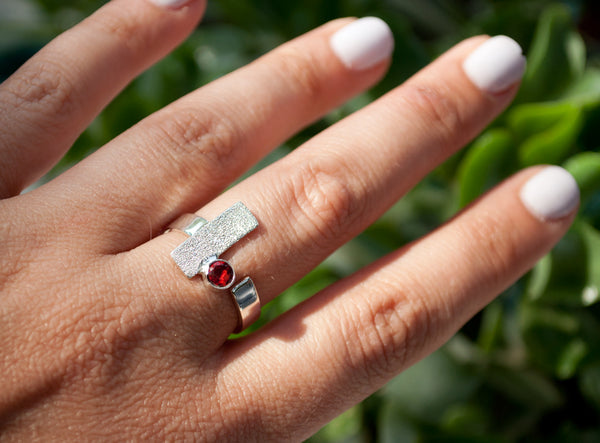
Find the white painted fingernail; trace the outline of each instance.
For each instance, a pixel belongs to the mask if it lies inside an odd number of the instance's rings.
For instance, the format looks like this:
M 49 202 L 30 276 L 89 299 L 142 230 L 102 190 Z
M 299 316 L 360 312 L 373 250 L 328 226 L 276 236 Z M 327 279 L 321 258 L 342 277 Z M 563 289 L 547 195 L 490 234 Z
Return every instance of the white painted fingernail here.
M 336 55 L 347 68 L 355 70 L 361 70 L 369 68 L 389 57 L 393 51 L 394 41 L 392 32 L 388 25 L 382 20 L 376 17 L 364 17 L 349 24 L 337 31 L 330 39 L 330 45 L 333 51 Z
M 565 216 L 571 213 L 577 206 L 579 202 L 579 189 L 575 180 L 569 172 L 562 168 L 557 166 L 548 166 L 527 181 L 520 191 L 520 198 L 527 210 L 537 218 L 543 221 L 557 219 Z
M 148 0 L 152 3 L 160 7 L 171 9 L 176 9 L 183 6 L 191 1 L 189 0 Z
M 491 93 L 495 93 L 502 92 L 521 79 L 525 71 L 526 65 L 526 58 L 523 56 L 521 47 L 516 41 L 509 37 L 501 35 L 489 39 L 474 50 L 463 62 L 463 70 L 472 82 L 481 90 Z

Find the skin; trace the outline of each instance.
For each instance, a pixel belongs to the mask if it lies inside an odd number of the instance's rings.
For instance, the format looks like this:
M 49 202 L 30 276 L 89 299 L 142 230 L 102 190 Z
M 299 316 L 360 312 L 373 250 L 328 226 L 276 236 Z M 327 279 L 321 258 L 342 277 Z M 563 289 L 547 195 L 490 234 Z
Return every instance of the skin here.
M 352 20 L 336 20 L 286 44 L 245 67 L 194 92 L 147 118 L 53 181 L 21 196 L 20 192 L 57 162 L 89 122 L 132 78 L 175 47 L 194 28 L 206 5 L 197 0 L 178 10 L 163 9 L 144 0 L 112 0 L 85 21 L 53 41 L 0 87 L 0 217 L 0 325 L 0 429 L 5 440 L 124 439 L 265 441 L 301 440 L 442 344 L 474 314 L 536 263 L 563 236 L 574 215 L 545 223 L 532 216 L 517 198 L 520 187 L 537 169 L 526 170 L 508 179 L 434 232 L 329 287 L 251 335 L 234 340 L 228 338 L 238 319 L 231 299 L 183 276 L 168 254 L 185 238 L 177 231 L 158 236 L 179 214 L 196 211 L 209 220 L 237 201 L 243 201 L 259 219 L 260 227 L 226 253 L 239 276 L 251 275 L 265 305 L 348 240 L 363 230 L 439 163 L 466 144 L 510 103 L 519 85 L 492 96 L 477 89 L 462 72 L 461 63 L 486 37 L 467 39 L 381 99 L 321 133 L 284 158 L 223 193 L 232 181 L 291 134 L 376 82 L 385 73 L 389 60 L 363 71 L 348 70 L 335 58 L 328 45 L 329 36 Z

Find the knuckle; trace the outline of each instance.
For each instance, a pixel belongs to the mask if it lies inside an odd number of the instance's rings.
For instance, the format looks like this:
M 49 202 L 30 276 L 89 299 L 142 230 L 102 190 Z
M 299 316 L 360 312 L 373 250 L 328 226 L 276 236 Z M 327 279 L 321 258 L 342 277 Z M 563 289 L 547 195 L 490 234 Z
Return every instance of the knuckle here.
M 89 20 L 90 26 L 94 32 L 117 40 L 118 44 L 116 47 L 128 49 L 133 55 L 136 49 L 144 46 L 144 42 L 140 40 L 146 36 L 140 30 L 140 26 L 138 21 L 124 18 L 126 16 L 104 13 L 95 15 L 92 20 Z
M 353 315 L 348 315 L 344 326 L 350 339 L 346 340 L 347 346 L 347 351 L 352 367 L 358 368 L 358 376 L 369 385 L 388 379 L 390 375 L 396 374 L 398 370 L 412 362 L 423 347 L 424 342 L 431 328 L 431 316 L 427 305 L 409 294 L 396 291 L 393 296 L 385 297 L 385 300 L 371 301 L 367 299 L 360 309 Z
M 308 233 L 314 233 L 316 241 L 320 242 L 338 239 L 341 233 L 345 232 L 352 223 L 359 218 L 366 208 L 363 199 L 359 198 L 356 191 L 351 187 L 344 172 L 345 168 L 342 161 L 338 159 L 322 156 L 317 159 L 311 159 L 289 176 L 292 189 L 293 200 L 299 211 L 299 226 L 307 226 Z
M 6 99 L 16 109 L 22 109 L 29 111 L 38 109 L 43 110 L 45 114 L 55 117 L 68 116 L 72 115 L 77 105 L 73 97 L 73 86 L 69 80 L 69 75 L 65 67 L 50 60 L 41 58 L 28 64 L 11 79 L 4 90 L 7 94 Z
M 494 286 L 505 279 L 507 275 L 510 275 L 515 263 L 519 263 L 522 249 L 516 236 L 516 230 L 508 230 L 502 227 L 497 221 L 502 218 L 499 214 L 496 214 L 489 212 L 483 212 L 473 219 L 465 228 L 464 236 L 469 238 L 469 244 L 477 245 L 474 251 L 477 255 L 474 259 L 479 266 L 483 268 L 480 275 L 489 279 L 488 282 Z M 518 226 L 517 222 L 512 226 Z
M 459 132 L 464 127 L 465 119 L 461 112 L 461 108 L 457 94 L 444 90 L 443 86 L 422 85 L 408 83 L 401 88 L 402 101 L 408 104 L 410 108 L 414 110 L 414 115 L 420 116 L 424 126 L 428 127 L 428 131 L 432 130 L 443 140 L 443 146 L 448 147 Z
M 319 66 L 323 65 L 314 54 L 301 48 L 294 44 L 290 44 L 280 48 L 276 55 L 275 70 L 283 75 L 281 76 L 291 82 L 293 89 L 301 91 L 303 97 L 305 97 L 310 100 L 317 100 L 321 98 L 325 92 L 322 77 L 319 71 Z
M 227 119 L 214 117 L 208 114 L 197 117 L 198 110 L 192 110 L 180 109 L 173 115 L 161 119 L 158 124 L 153 125 L 153 133 L 163 142 L 155 145 L 159 147 L 155 153 L 157 160 L 164 160 L 165 155 L 173 157 L 177 165 L 185 170 L 179 171 L 187 176 L 195 176 L 201 171 L 204 175 L 208 172 L 213 175 L 225 173 L 234 161 L 234 157 L 239 150 L 234 149 L 238 143 L 238 134 L 234 124 Z M 191 159 L 191 157 L 196 158 L 206 165 L 210 165 L 210 169 L 197 167 L 197 162 L 190 160 L 182 163 L 181 158 Z

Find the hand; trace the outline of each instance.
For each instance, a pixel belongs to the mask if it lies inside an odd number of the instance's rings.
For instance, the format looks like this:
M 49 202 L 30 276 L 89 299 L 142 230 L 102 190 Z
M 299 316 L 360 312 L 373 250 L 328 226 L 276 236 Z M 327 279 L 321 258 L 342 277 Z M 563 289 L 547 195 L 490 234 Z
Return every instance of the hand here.
M 210 221 L 237 201 L 243 202 L 259 220 L 259 227 L 224 254 L 239 276 L 252 276 L 264 306 L 348 240 L 362 231 L 440 162 L 463 146 L 496 117 L 513 98 L 525 65 L 518 44 L 505 37 L 478 37 L 462 42 L 411 79 L 372 104 L 321 133 L 284 158 L 222 193 L 237 177 L 291 134 L 377 81 L 386 72 L 393 40 L 388 27 L 377 19 L 337 20 L 286 44 L 245 67 L 202 88 L 155 113 L 53 181 L 22 195 L 18 194 L 54 164 L 101 109 L 130 79 L 169 51 L 191 31 L 206 6 L 203 1 L 113 0 L 85 21 L 53 41 L 0 87 L 1 156 L 0 179 L 1 208 L 0 335 L 0 423 L 6 437 L 16 439 L 188 439 L 230 441 L 301 440 L 442 344 L 472 315 L 531 267 L 567 230 L 579 201 L 573 178 L 558 167 L 537 167 L 510 178 L 434 232 L 322 291 L 261 329 L 243 338 L 228 339 L 239 319 L 230 293 L 214 290 L 200 278 L 186 279 L 169 254 L 187 238 L 176 230 L 160 235 L 179 215 L 193 211 Z

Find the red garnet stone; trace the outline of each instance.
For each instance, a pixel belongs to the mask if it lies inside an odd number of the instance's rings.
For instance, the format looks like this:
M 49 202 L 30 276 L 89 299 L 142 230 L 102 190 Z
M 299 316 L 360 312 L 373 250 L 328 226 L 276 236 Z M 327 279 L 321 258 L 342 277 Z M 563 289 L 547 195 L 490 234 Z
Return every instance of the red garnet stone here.
M 216 287 L 221 288 L 225 288 L 232 283 L 234 277 L 234 273 L 233 269 L 229 263 L 223 260 L 215 260 L 209 265 L 207 274 L 206 275 L 209 282 Z

